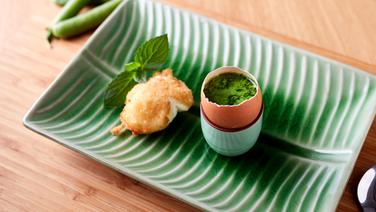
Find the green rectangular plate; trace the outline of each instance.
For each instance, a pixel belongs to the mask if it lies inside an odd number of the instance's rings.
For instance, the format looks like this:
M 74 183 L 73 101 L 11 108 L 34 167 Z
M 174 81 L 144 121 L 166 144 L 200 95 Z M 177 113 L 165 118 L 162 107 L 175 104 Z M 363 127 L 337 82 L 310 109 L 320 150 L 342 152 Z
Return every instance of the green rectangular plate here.
M 335 210 L 375 114 L 376 96 L 376 84 L 375 77 L 360 70 L 278 42 L 210 20 L 197 15 L 155 2 L 143 1 L 125 1 L 95 33 L 84 47 L 30 110 L 24 120 L 25 125 L 35 131 L 140 181 L 205 210 L 234 211 L 331 211 Z M 118 117 L 120 110 L 103 109 L 103 93 L 109 81 L 120 71 L 122 66 L 131 60 L 136 49 L 144 40 L 168 32 L 171 46 L 171 52 L 166 67 L 172 67 L 176 76 L 185 82 L 193 91 L 196 103 L 189 112 L 181 113 L 165 131 L 147 136 L 133 136 L 129 133 L 121 137 L 111 136 L 110 129 L 119 123 Z M 259 80 L 265 104 L 264 123 L 258 144 L 246 154 L 236 158 L 223 157 L 212 151 L 205 142 L 200 128 L 199 113 L 199 92 L 202 80 L 209 71 L 224 65 L 238 66 L 252 73 Z

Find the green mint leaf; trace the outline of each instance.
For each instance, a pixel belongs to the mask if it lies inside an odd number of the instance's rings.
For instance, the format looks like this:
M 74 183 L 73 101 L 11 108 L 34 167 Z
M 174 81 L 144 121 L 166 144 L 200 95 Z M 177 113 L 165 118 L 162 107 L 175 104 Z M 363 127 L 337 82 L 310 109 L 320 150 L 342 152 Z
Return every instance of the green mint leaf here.
M 169 49 L 167 33 L 163 35 L 159 36 L 151 39 L 142 44 L 137 50 L 135 56 L 134 61 L 140 63 L 142 67 L 142 71 L 147 71 L 156 70 L 160 68 L 166 61 L 169 53 Z
M 129 63 L 124 66 L 125 70 L 129 72 L 135 71 L 136 70 L 140 68 L 141 66 L 141 64 L 137 62 L 131 62 L 133 63 Z
M 139 83 L 143 83 L 147 81 L 147 75 L 145 71 L 137 71 L 135 77 L 134 75 L 134 80 Z
M 135 72 L 134 79 L 136 82 L 140 83 L 145 82 L 147 77 L 146 72 L 141 70 L 141 64 L 137 62 L 131 62 L 133 63 L 129 63 L 124 66 L 125 70 L 129 72 Z
M 104 106 L 108 108 L 119 107 L 123 106 L 128 92 L 139 82 L 145 82 L 147 78 L 147 74 L 146 71 L 151 71 L 158 70 L 166 61 L 169 53 L 169 49 L 167 33 L 158 37 L 153 38 L 141 45 L 137 50 L 135 55 L 134 62 L 129 63 L 124 66 L 124 71 L 122 72 L 113 79 L 108 86 L 105 92 L 104 99 Z
M 137 83 L 134 79 L 136 72 L 123 71 L 113 79 L 106 89 L 104 97 L 104 106 L 108 108 L 120 107 L 124 105 L 127 93 L 133 88 L 133 86 L 137 84 Z

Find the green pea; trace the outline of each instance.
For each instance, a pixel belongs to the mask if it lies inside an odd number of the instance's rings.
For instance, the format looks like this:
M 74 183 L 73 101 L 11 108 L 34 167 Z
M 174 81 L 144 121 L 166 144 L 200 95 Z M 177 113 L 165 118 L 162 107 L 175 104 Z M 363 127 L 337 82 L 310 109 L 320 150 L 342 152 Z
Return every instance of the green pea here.
M 87 12 L 79 15 L 54 24 L 51 29 L 53 36 L 61 38 L 66 38 L 74 36 L 80 34 L 96 27 L 102 23 L 122 1 L 123 0 L 112 0 L 98 6 Z
M 67 2 L 60 13 L 56 16 L 53 22 L 53 26 L 54 25 L 64 20 L 72 17 L 78 14 L 81 9 L 90 3 L 91 0 L 71 0 Z M 50 43 L 54 37 L 51 27 L 48 28 L 47 39 Z

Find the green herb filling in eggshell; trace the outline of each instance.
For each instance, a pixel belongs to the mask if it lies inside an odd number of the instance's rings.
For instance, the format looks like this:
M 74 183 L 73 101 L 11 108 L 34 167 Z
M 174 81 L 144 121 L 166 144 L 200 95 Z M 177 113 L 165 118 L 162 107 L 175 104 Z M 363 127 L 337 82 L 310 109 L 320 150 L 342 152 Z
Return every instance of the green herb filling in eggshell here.
M 257 90 L 255 83 L 250 79 L 242 74 L 232 73 L 225 73 L 217 76 L 213 78 L 205 85 L 204 92 L 205 95 L 210 101 L 220 105 L 237 105 L 248 99 L 252 98 L 256 94 Z

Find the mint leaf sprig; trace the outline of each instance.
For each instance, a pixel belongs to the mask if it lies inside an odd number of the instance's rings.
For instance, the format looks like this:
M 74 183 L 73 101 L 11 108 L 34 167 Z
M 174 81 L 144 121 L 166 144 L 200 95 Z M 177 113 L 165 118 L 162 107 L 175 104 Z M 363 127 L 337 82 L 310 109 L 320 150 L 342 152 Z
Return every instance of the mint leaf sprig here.
M 169 53 L 169 46 L 167 34 L 165 34 L 151 39 L 142 44 L 137 50 L 133 62 L 127 64 L 123 66 L 123 71 L 114 78 L 109 84 L 105 92 L 104 99 L 104 106 L 108 108 L 113 108 L 120 107 L 124 105 L 127 93 L 139 82 L 146 81 L 146 73 L 151 71 L 155 71 L 161 68 L 166 61 Z

